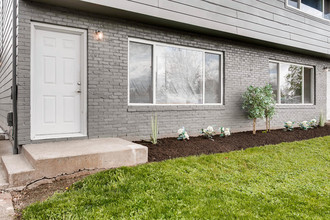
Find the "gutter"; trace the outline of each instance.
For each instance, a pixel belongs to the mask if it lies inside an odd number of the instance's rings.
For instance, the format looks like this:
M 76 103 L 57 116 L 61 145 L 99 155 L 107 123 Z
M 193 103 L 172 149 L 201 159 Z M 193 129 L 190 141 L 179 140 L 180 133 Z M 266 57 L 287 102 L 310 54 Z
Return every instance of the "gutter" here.
M 16 74 L 17 66 L 17 51 L 17 37 L 16 39 L 17 31 L 17 0 L 13 0 L 13 30 L 12 28 L 13 36 L 12 55 L 13 59 L 12 66 L 13 64 L 13 69 L 12 88 L 13 108 L 13 137 L 14 141 L 13 150 L 13 154 L 18 154 L 18 150 L 17 127 L 17 85 L 16 77 L 18 75 Z

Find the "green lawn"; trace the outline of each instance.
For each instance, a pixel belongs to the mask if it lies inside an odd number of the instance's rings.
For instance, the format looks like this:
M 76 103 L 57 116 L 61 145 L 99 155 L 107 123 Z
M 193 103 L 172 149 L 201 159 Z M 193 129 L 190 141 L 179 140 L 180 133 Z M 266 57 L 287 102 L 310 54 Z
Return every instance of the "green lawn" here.
M 253 219 L 257 218 L 268 219 L 330 219 L 330 136 L 304 141 L 253 148 L 241 151 L 213 155 L 182 158 L 132 167 L 127 167 L 105 171 L 88 177 L 82 181 L 76 183 L 65 193 L 56 194 L 44 202 L 34 204 L 25 209 L 23 213 L 24 219 L 225 219 Z

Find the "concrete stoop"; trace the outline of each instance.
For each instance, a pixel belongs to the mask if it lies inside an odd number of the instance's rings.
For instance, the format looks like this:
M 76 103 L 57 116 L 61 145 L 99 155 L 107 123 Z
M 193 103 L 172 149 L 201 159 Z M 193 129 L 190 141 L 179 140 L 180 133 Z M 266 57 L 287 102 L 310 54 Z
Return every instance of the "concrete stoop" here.
M 17 155 L 10 155 L 2 156 L 2 164 L 4 168 L 5 174 L 9 187 L 15 187 L 24 186 L 40 179 L 49 178 L 53 178 L 60 175 L 67 174 L 72 174 L 81 170 L 106 169 L 124 166 L 133 166 L 139 164 L 147 163 L 148 151 L 147 147 L 140 145 L 118 138 L 103 138 L 101 139 L 90 139 L 37 144 L 23 145 L 21 154 Z

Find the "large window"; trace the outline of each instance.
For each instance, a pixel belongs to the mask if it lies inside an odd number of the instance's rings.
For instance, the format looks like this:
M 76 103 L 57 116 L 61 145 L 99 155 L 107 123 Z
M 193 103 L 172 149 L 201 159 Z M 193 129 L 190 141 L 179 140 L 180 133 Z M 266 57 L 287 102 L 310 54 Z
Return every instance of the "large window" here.
M 315 77 L 314 72 L 314 68 L 310 66 L 307 66 L 282 62 L 271 61 L 269 64 L 269 71 L 270 77 L 269 81 L 273 88 L 276 98 L 277 104 L 314 104 L 314 81 Z
M 314 16 L 318 17 L 322 17 L 330 20 L 330 0 L 288 0 L 288 5 L 301 10 L 302 11 Z
M 129 40 L 129 104 L 156 104 L 163 105 L 170 104 L 174 105 L 191 104 L 195 105 L 204 104 L 222 104 L 223 88 L 222 53 L 202 50 L 193 48 L 181 47 L 139 40 Z

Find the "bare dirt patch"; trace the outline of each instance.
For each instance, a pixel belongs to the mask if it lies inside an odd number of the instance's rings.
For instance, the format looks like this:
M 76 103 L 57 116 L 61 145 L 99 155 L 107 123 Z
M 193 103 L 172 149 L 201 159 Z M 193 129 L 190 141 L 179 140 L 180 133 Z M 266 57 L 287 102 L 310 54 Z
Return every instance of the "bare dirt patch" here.
M 70 186 L 74 183 L 82 179 L 88 175 L 84 175 L 86 176 L 81 176 L 67 179 L 63 179 L 55 181 L 51 183 L 44 184 L 34 188 L 30 189 L 26 188 L 20 191 L 12 191 L 11 193 L 14 207 L 16 214 L 17 219 L 20 219 L 21 213 L 24 208 L 31 204 L 39 201 L 43 201 L 50 197 L 56 192 L 63 192 L 67 189 L 66 188 Z

